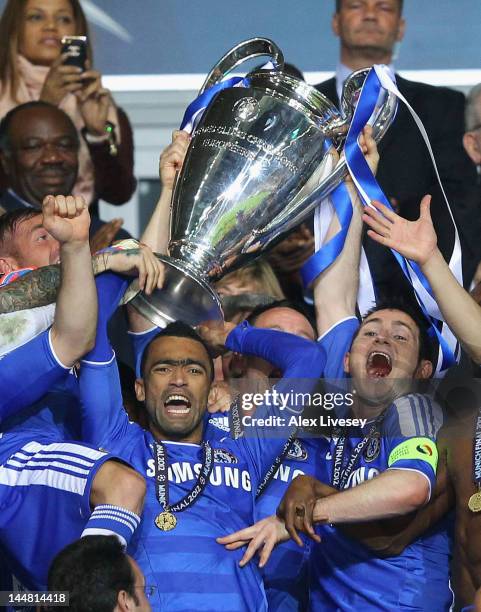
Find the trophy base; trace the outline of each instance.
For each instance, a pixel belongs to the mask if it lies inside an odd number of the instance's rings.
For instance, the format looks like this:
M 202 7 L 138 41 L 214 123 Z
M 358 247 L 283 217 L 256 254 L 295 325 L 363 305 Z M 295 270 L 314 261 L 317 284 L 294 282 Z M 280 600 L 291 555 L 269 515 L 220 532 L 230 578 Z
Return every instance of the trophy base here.
M 129 302 L 138 312 L 158 326 L 162 328 L 175 321 L 180 320 L 192 326 L 196 326 L 203 322 L 215 320 L 223 321 L 223 313 L 220 299 L 213 289 L 190 268 L 178 260 L 169 257 L 156 254 L 157 258 L 164 264 L 165 274 L 163 288 L 155 291 L 149 296 L 142 292 Z

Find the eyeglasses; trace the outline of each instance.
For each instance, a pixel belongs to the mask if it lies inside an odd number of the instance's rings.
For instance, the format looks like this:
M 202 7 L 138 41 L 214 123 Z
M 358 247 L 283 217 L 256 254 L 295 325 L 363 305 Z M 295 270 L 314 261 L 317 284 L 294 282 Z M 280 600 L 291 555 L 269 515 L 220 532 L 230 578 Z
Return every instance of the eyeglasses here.
M 134 588 L 139 589 L 143 589 L 147 599 L 151 599 L 155 594 L 157 590 L 157 586 L 155 585 L 147 585 L 143 586 L 139 585 L 138 586 L 134 586 Z
M 471 132 L 476 131 L 480 129 L 481 129 L 481 123 L 478 124 L 466 131 Z

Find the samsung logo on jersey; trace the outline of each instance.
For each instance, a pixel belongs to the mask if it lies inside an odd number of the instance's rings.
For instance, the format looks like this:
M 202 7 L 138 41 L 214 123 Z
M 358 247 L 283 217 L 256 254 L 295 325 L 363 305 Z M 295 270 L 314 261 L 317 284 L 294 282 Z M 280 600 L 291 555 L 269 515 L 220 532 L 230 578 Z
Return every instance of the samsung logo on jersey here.
M 372 479 L 377 476 L 381 472 L 378 469 L 365 467 L 363 466 L 353 471 L 349 477 L 345 488 L 351 488 L 355 487 L 364 482 Z
M 305 475 L 305 473 L 298 469 L 292 469 L 290 465 L 281 464 L 278 469 L 274 476 L 274 479 L 278 479 L 284 482 L 288 482 L 293 479 L 300 475 Z
M 210 477 L 210 484 L 216 486 L 225 486 L 237 489 L 241 488 L 246 491 L 250 492 L 252 488 L 250 477 L 248 471 L 226 465 L 213 467 Z M 202 465 L 199 463 L 192 465 L 188 462 L 177 462 L 168 467 L 168 475 L 169 481 L 178 484 L 183 482 L 194 481 L 198 476 L 201 470 Z M 154 459 L 149 459 L 147 464 L 146 477 L 155 477 Z

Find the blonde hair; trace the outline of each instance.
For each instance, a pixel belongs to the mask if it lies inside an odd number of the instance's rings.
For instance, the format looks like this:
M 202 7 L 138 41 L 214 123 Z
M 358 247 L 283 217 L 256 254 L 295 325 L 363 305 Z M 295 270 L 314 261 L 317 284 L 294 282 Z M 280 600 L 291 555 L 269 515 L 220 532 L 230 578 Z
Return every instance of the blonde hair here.
M 258 259 L 253 262 L 224 276 L 221 280 L 216 283 L 216 289 L 221 290 L 223 286 L 230 282 L 234 282 L 247 288 L 243 293 L 259 293 L 271 296 L 277 299 L 284 299 L 285 297 L 278 280 L 270 264 L 266 260 Z
M 19 52 L 19 39 L 21 28 L 22 28 L 27 0 L 8 0 L 0 19 L 0 41 L 4 41 L 0 48 L 0 81 L 4 90 L 10 85 L 11 96 L 16 100 L 19 81 L 17 66 L 17 56 Z M 76 27 L 76 35 L 83 35 L 87 36 L 87 53 L 88 59 L 92 62 L 93 57 L 89 34 L 87 21 L 79 0 L 69 0 L 74 16 Z

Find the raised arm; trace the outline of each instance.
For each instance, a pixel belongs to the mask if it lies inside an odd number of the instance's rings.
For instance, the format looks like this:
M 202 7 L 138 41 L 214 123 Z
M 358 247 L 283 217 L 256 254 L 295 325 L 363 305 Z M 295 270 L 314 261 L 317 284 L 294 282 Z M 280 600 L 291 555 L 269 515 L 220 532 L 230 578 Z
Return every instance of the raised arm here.
M 0 314 L 23 310 L 48 305 L 56 301 L 61 279 L 60 264 L 54 264 L 36 269 L 0 289 Z M 128 249 L 96 254 L 92 258 L 92 268 L 95 276 L 106 271 L 111 271 L 127 275 L 135 276 L 139 275 L 139 286 L 148 293 L 161 286 L 163 281 L 163 266 L 155 257 L 149 247 L 139 244 L 137 248 Z
M 61 269 L 58 273 L 60 288 L 55 316 L 51 329 L 37 335 L 3 356 L 0 362 L 0 378 L 2 382 L 2 393 L 0 397 L 0 420 L 9 417 L 35 402 L 51 388 L 80 357 L 93 346 L 97 316 L 97 298 L 90 260 L 88 233 L 90 220 L 86 205 L 82 198 L 48 196 L 43 203 L 43 225 L 60 243 Z
M 417 262 L 430 284 L 435 298 L 441 312 L 450 328 L 476 363 L 481 364 L 481 308 L 457 281 L 437 246 L 437 239 L 430 213 L 431 196 L 425 196 L 421 202 L 419 219 L 413 222 L 404 219 L 380 203 L 374 203 L 375 209 L 365 209 L 363 220 L 371 228 L 367 234 L 377 242 L 395 250 L 405 257 Z
M 355 315 L 356 303 L 359 284 L 359 271 L 362 231 L 362 204 L 352 181 L 346 179 L 345 184 L 350 196 L 353 208 L 353 214 L 343 250 L 331 266 L 324 271 L 316 280 L 313 285 L 317 324 L 320 337 L 334 325 L 343 319 Z M 367 160 L 372 170 L 376 171 L 379 159 L 376 145 L 372 135 L 372 129 L 368 126 L 364 131 L 360 141 Z M 335 215 L 326 235 L 325 244 L 339 232 L 340 225 Z
M 181 169 L 187 150 L 190 140 L 189 135 L 183 131 L 178 130 L 173 132 L 172 139 L 172 143 L 161 153 L 159 168 L 160 178 L 162 187 L 160 197 L 153 213 L 141 237 L 141 241 L 146 244 L 155 252 L 162 254 L 167 254 L 169 237 L 170 207 L 177 172 Z
M 141 242 L 150 247 L 154 253 L 166 255 L 168 251 L 170 220 L 170 208 L 177 171 L 181 169 L 190 140 L 189 136 L 186 132 L 178 130 L 173 132 L 172 143 L 161 153 L 159 168 L 161 183 L 161 194 L 153 213 L 141 237 Z M 129 328 L 131 332 L 140 333 L 152 328 L 152 323 L 131 307 L 128 307 Z
M 82 197 L 47 196 L 43 203 L 43 227 L 60 243 L 61 273 L 61 280 L 54 320 L 50 336 L 53 349 L 59 360 L 66 366 L 72 366 L 94 345 L 97 316 L 97 297 L 91 263 L 88 232 L 90 221 L 87 205 Z

